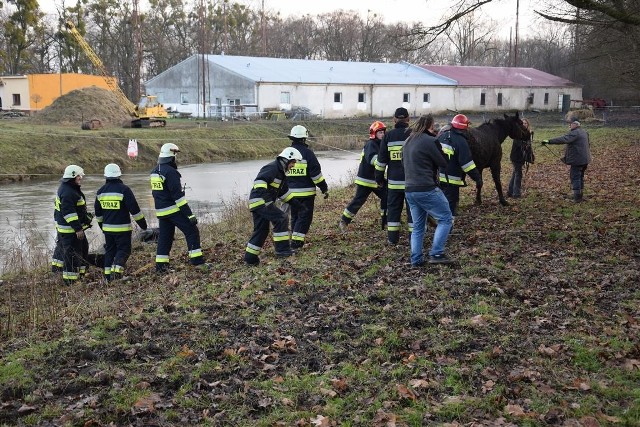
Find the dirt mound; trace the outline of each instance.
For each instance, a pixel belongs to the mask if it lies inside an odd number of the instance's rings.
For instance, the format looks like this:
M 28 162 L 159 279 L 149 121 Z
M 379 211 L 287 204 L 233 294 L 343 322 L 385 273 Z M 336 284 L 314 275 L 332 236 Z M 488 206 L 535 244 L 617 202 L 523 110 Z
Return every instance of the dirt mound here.
M 119 126 L 130 121 L 130 117 L 125 108 L 121 106 L 115 94 L 108 90 L 93 86 L 85 88 L 72 91 L 56 99 L 52 104 L 41 111 L 32 119 L 39 124 L 80 125 L 85 121 L 95 119 L 99 119 L 104 126 Z

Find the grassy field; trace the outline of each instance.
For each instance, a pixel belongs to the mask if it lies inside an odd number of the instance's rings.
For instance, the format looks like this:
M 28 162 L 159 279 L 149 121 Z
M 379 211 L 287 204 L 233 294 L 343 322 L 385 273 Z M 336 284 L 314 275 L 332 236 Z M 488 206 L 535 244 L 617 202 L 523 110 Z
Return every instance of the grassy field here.
M 291 259 L 277 260 L 268 242 L 258 268 L 243 266 L 243 250 L 252 228 L 250 216 L 244 205 L 230 206 L 221 223 L 201 226 L 205 256 L 215 266 L 211 274 L 196 272 L 188 266 L 181 236 L 173 247 L 176 272 L 159 278 L 152 273 L 155 246 L 137 243 L 127 269 L 129 280 L 108 286 L 100 282 L 101 271 L 92 268 L 84 283 L 66 288 L 44 268 L 4 278 L 0 285 L 0 424 L 16 425 L 407 426 L 640 426 L 640 245 L 639 145 L 636 128 L 588 128 L 594 159 L 587 172 L 584 203 L 576 204 L 564 197 L 570 193 L 567 167 L 559 162 L 559 147 L 535 147 L 537 162 L 525 174 L 524 197 L 500 207 L 486 170 L 483 205 L 472 205 L 472 188 L 462 189 L 461 210 L 448 244 L 449 254 L 459 260 L 459 267 L 409 268 L 408 234 L 404 232 L 397 247 L 386 246 L 386 234 L 380 230 L 373 200 L 364 206 L 346 235 L 338 232 L 337 221 L 355 188 L 332 189 L 329 200 L 317 199 L 315 219 L 304 250 Z M 567 132 L 566 126 L 536 126 L 537 140 Z M 509 182 L 510 164 L 503 159 L 503 183 Z

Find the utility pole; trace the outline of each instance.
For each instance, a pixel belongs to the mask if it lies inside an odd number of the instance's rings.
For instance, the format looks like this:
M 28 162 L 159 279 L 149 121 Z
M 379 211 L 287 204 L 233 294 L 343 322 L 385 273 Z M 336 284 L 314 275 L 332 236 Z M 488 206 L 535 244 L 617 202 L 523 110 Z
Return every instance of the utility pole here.
M 202 83 L 202 115 L 203 119 L 206 118 L 206 79 L 207 71 L 205 65 L 206 61 L 205 57 L 206 53 L 205 48 L 206 50 L 206 15 L 205 4 L 204 0 L 200 0 L 199 14 L 200 16 L 200 35 L 201 61 Z
M 265 23 L 266 25 L 265 18 L 264 0 L 262 0 L 262 11 L 261 22 L 263 51 L 263 55 L 266 56 L 267 52 L 266 30 Z
M 228 53 L 228 35 L 227 14 L 227 6 L 228 0 L 224 0 L 223 5 L 224 26 L 224 49 L 225 53 Z
M 136 103 L 140 100 L 141 94 L 141 78 L 142 56 L 142 44 L 141 29 L 138 6 L 138 0 L 133 0 L 132 27 L 135 57 L 136 58 L 133 78 L 134 82 L 133 89 L 134 102 Z
M 514 67 L 518 67 L 518 52 L 519 30 L 519 0 L 517 0 L 516 5 L 516 14 L 515 35 L 514 56 Z

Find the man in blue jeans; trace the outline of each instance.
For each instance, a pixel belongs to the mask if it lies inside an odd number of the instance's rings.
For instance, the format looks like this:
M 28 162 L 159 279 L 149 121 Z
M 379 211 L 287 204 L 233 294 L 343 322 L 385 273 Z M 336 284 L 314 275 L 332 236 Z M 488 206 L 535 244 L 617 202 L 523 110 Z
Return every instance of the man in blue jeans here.
M 410 208 L 413 221 L 413 229 L 411 235 L 411 265 L 417 267 L 424 264 L 423 246 L 427 216 L 432 216 L 437 222 L 428 262 L 432 264 L 450 264 L 455 262 L 445 254 L 445 247 L 452 225 L 452 215 L 447 198 L 438 186 L 439 168 L 444 170 L 447 166 L 447 161 L 439 144 L 433 134 L 433 119 L 431 114 L 420 118 L 404 145 L 402 151 L 402 161 L 405 173 L 405 196 Z

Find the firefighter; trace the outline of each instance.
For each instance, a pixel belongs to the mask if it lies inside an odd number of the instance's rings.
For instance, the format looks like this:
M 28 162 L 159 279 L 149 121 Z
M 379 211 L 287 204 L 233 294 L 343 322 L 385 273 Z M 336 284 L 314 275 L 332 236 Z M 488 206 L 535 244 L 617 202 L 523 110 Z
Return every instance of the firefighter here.
M 380 121 L 374 121 L 369 129 L 369 139 L 364 146 L 360 158 L 360 164 L 355 182 L 356 186 L 356 194 L 348 206 L 344 210 L 339 225 L 341 231 L 345 232 L 357 213 L 366 201 L 372 192 L 380 199 L 380 212 L 382 228 L 386 225 L 387 190 L 385 186 L 377 183 L 375 179 L 375 163 L 378 157 L 381 142 L 384 137 L 386 131 L 386 127 L 384 123 Z
M 293 142 L 291 146 L 299 151 L 303 159 L 296 162 L 295 166 L 287 171 L 287 182 L 289 190 L 283 197 L 283 201 L 287 203 L 294 198 L 301 203 L 291 205 L 291 249 L 301 249 L 305 242 L 305 238 L 310 228 L 313 218 L 316 193 L 316 186 L 320 189 L 326 200 L 329 196 L 328 186 L 322 174 L 320 163 L 314 153 L 309 147 L 306 141 L 308 137 L 308 130 L 303 126 L 297 125 L 292 128 L 288 137 Z
M 131 189 L 121 181 L 121 168 L 116 164 L 112 163 L 105 166 L 104 175 L 106 182 L 97 192 L 94 204 L 97 223 L 105 235 L 104 276 L 107 282 L 122 278 L 125 265 L 131 253 L 131 242 L 132 230 L 130 214 L 143 231 L 147 229 L 147 222 Z
M 209 265 L 205 263 L 201 247 L 199 231 L 197 225 L 197 219 L 189 207 L 181 182 L 181 174 L 177 171 L 176 153 L 180 151 L 177 145 L 170 143 L 166 143 L 161 148 L 157 166 L 152 170 L 150 178 L 152 193 L 159 225 L 159 231 L 156 261 L 156 272 L 163 274 L 169 271 L 170 252 L 172 247 L 176 226 L 182 231 L 186 240 L 190 263 L 203 271 L 209 270 Z
M 380 145 L 380 149 L 375 164 L 376 171 L 375 175 L 377 185 L 385 185 L 385 169 L 387 181 L 387 227 L 388 243 L 394 245 L 398 244 L 401 217 L 403 206 L 405 206 L 409 231 L 413 228 L 410 209 L 406 203 L 404 194 L 405 186 L 405 180 L 402 162 L 402 149 L 404 142 L 410 134 L 409 123 L 409 114 L 406 108 L 400 107 L 395 110 L 394 117 L 394 129 L 386 133 Z
M 55 201 L 54 214 L 57 236 L 51 269 L 55 272 L 62 270 L 63 282 L 68 285 L 75 283 L 86 271 L 88 252 L 88 245 L 85 230 L 91 227 L 92 216 L 87 210 L 85 197 L 80 188 L 84 173 L 83 169 L 76 165 L 70 165 L 65 168 Z
M 442 150 L 447 157 L 447 167 L 445 171 L 440 170 L 439 177 L 441 187 L 449 203 L 451 212 L 455 220 L 457 209 L 459 202 L 459 190 L 461 186 L 466 186 L 465 178 L 468 174 L 476 183 L 480 183 L 482 178 L 472 158 L 471 152 L 468 143 L 468 127 L 470 123 L 469 119 L 463 114 L 457 114 L 452 120 L 450 124 L 451 128 L 443 130 L 439 135 L 438 140 L 442 146 Z
M 250 265 L 258 265 L 260 261 L 259 255 L 269 233 L 269 224 L 273 223 L 273 237 L 276 257 L 288 257 L 295 254 L 290 245 L 288 223 L 288 219 L 285 213 L 275 205 L 275 201 L 282 198 L 288 192 L 287 177 L 286 172 L 295 167 L 297 162 L 303 161 L 302 155 L 296 148 L 287 147 L 279 154 L 275 160 L 262 167 L 254 181 L 249 198 L 249 208 L 252 214 L 254 227 L 253 233 L 246 247 L 244 257 L 245 262 Z M 303 212 L 305 208 L 297 198 L 291 198 L 288 203 Z

